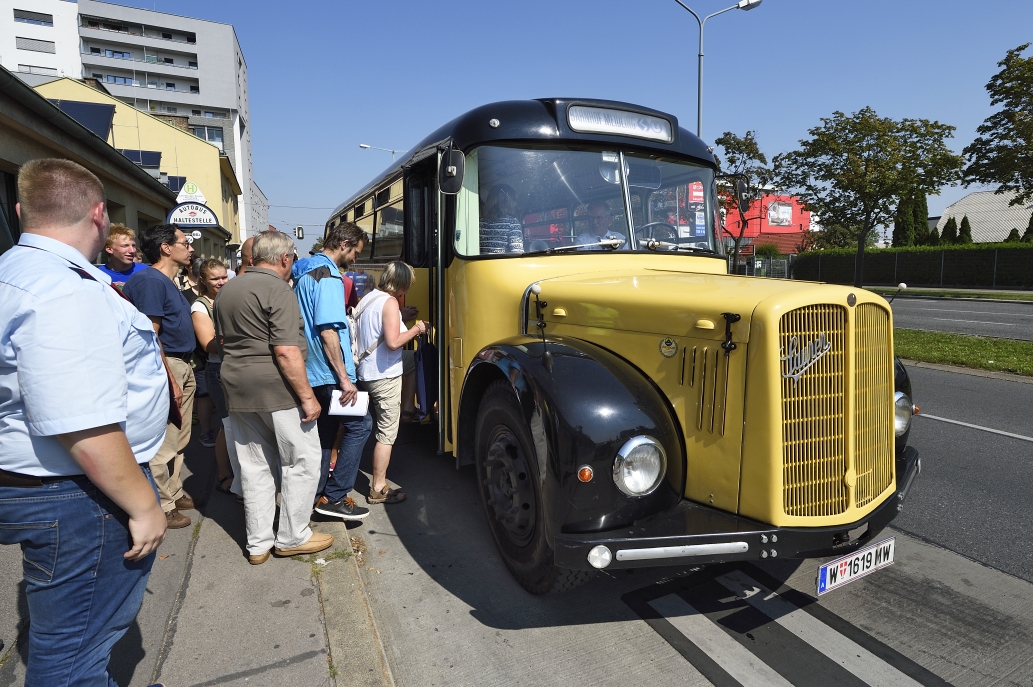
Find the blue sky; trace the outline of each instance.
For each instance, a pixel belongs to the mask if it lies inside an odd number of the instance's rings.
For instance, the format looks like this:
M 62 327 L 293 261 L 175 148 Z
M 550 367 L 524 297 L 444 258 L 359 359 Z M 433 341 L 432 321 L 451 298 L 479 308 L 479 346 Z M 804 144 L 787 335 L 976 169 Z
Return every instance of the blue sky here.
M 477 105 L 500 100 L 556 96 L 605 98 L 636 103 L 675 114 L 686 129 L 695 130 L 697 24 L 674 0 L 440 0 L 436 2 L 335 0 L 286 3 L 263 0 L 155 0 L 123 4 L 234 24 L 248 64 L 255 180 L 270 198 L 270 222 L 281 229 L 304 223 L 306 250 L 332 209 L 391 163 L 389 153 L 359 149 L 359 143 L 406 150 L 447 120 Z M 952 145 L 958 152 L 975 137 L 975 128 L 993 111 L 984 88 L 1006 51 L 1032 39 L 1033 5 L 1029 0 L 994 0 L 978 3 L 949 0 L 767 0 L 750 12 L 732 11 L 712 19 L 706 26 L 703 139 L 711 141 L 723 132 L 754 130 L 767 156 L 793 148 L 822 117 L 872 106 L 881 116 L 934 119 L 958 127 Z M 973 189 L 950 188 L 928 200 L 932 215 Z M 696 12 L 706 15 L 732 4 L 732 0 L 685 0 Z

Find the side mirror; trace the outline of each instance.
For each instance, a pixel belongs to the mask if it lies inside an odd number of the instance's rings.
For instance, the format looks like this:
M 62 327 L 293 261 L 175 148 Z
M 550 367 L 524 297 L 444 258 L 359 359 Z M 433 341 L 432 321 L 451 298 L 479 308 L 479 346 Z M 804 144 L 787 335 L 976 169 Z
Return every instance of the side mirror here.
M 465 173 L 465 154 L 460 150 L 450 148 L 442 156 L 439 170 L 438 181 L 439 190 L 446 195 L 456 195 L 462 187 Z
M 737 178 L 735 182 L 735 193 L 737 205 L 740 211 L 744 215 L 749 210 L 752 200 L 748 185 L 744 179 Z

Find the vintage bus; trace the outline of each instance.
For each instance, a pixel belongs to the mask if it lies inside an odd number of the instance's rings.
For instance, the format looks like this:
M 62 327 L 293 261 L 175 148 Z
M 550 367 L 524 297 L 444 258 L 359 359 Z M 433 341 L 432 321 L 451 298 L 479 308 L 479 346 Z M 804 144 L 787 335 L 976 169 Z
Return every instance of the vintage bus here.
M 352 221 L 373 237 L 355 267 L 374 277 L 380 264 L 401 258 L 417 268 L 417 283 L 406 297 L 430 323 L 438 354 L 437 449 L 476 470 L 488 522 L 503 559 L 519 583 L 534 594 L 571 588 L 596 570 L 773 558 L 815 558 L 863 551 L 898 513 L 921 463 L 907 443 L 913 409 L 908 374 L 893 354 L 892 316 L 886 300 L 865 290 L 810 282 L 730 276 L 716 219 L 718 196 L 713 151 L 669 114 L 620 102 L 559 98 L 495 103 L 468 111 L 434 132 L 333 212 L 325 227 Z

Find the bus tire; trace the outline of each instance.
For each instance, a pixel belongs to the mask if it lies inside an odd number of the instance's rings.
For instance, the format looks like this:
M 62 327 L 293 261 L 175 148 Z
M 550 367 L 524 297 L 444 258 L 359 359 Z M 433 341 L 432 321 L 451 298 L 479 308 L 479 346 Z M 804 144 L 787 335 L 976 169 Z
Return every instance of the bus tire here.
M 518 583 L 528 591 L 537 595 L 571 589 L 590 577 L 590 571 L 577 571 L 560 568 L 554 565 L 554 552 L 547 542 L 537 463 L 530 434 L 511 385 L 501 380 L 490 385 L 481 400 L 475 434 L 476 462 L 478 481 L 489 526 L 505 564 Z

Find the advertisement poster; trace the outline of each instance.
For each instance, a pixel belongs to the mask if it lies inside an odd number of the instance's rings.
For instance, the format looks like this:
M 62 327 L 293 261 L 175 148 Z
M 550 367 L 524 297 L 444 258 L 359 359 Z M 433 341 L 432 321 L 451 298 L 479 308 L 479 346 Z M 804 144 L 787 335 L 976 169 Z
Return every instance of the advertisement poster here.
M 768 209 L 768 224 L 772 226 L 792 226 L 792 204 L 783 202 L 776 201 L 769 204 Z

